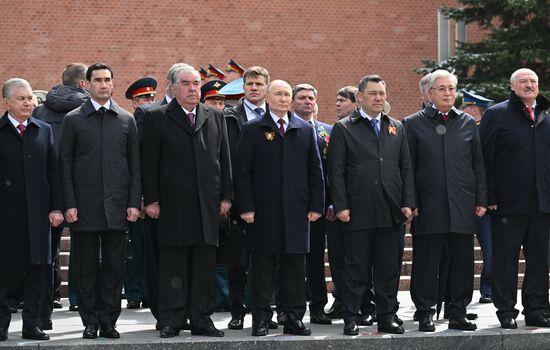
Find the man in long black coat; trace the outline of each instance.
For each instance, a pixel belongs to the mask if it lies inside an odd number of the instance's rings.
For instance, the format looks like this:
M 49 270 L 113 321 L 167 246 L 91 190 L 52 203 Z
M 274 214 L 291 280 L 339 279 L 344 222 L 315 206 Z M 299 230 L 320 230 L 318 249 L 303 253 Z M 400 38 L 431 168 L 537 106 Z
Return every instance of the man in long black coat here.
M 404 122 L 414 170 L 418 207 L 413 225 L 413 262 L 411 282 L 411 295 L 416 307 L 419 320 L 419 330 L 431 332 L 435 330 L 433 322 L 434 307 L 437 301 L 438 272 L 443 249 L 448 245 L 449 257 L 448 295 L 449 329 L 476 330 L 476 325 L 466 319 L 466 306 L 470 303 L 473 291 L 473 235 L 476 229 L 476 214 L 479 218 L 485 213 L 486 201 L 485 175 L 478 132 L 474 118 L 453 107 L 456 95 L 457 78 L 447 71 L 439 70 L 432 73 L 429 78 L 429 94 L 433 104 L 406 118 Z
M 523 312 L 527 326 L 550 327 L 550 319 L 544 315 L 544 310 L 548 303 L 548 236 L 550 225 L 550 101 L 539 93 L 538 76 L 532 70 L 523 68 L 514 72 L 511 77 L 511 93 L 509 99 L 493 106 L 486 111 L 481 121 L 480 134 L 487 173 L 488 198 L 493 232 L 493 276 L 493 300 L 502 328 L 518 328 L 515 319 L 519 313 L 515 307 L 517 295 L 517 277 L 519 252 L 522 245 L 525 258 L 525 273 L 522 290 Z
M 173 76 L 175 98 L 168 104 L 145 113 L 141 147 L 144 203 L 147 214 L 153 218 L 159 218 L 159 321 L 163 326 L 159 336 L 166 338 L 178 335 L 187 314 L 190 316 L 192 335 L 223 336 L 223 332 L 216 329 L 210 317 L 212 310 L 212 293 L 214 289 L 214 278 L 219 216 L 227 215 L 232 199 L 231 167 L 226 125 L 222 112 L 199 103 L 200 97 L 200 73 L 190 66 L 183 66 L 176 69 Z
M 11 314 L 8 308 L 7 294 L 12 273 L 24 270 L 24 296 L 25 306 L 22 313 L 23 325 L 22 337 L 26 339 L 46 340 L 50 337 L 42 331 L 40 321 L 41 306 L 39 301 L 49 297 L 47 285 L 48 270 L 51 266 L 50 235 L 50 225 L 55 228 L 63 221 L 59 174 L 51 127 L 45 123 L 30 117 L 33 110 L 31 86 L 26 80 L 16 78 L 5 81 L 2 91 L 6 112 L 0 120 L 0 176 L 2 180 L 0 184 L 0 341 L 6 340 L 11 319 Z
M 401 227 L 404 222 L 411 217 L 415 202 L 412 170 L 406 135 L 400 122 L 387 116 L 383 111 L 386 94 L 386 83 L 377 75 L 365 76 L 360 82 L 358 96 L 361 107 L 335 124 L 332 131 L 328 157 L 328 169 L 331 197 L 335 212 L 340 222 L 339 230 L 343 233 L 345 259 L 343 301 L 344 335 L 358 335 L 359 312 L 366 291 L 368 275 L 372 268 L 374 272 L 375 299 L 378 313 L 378 331 L 389 333 L 404 333 L 404 328 L 396 323 L 397 295 L 400 272 L 400 255 Z
M 73 264 L 80 314 L 84 327 L 83 339 L 95 339 L 99 327 L 101 337 L 118 338 L 119 334 L 114 327 L 121 311 L 121 293 L 124 280 L 125 266 L 124 261 L 125 233 L 128 229 L 128 221 L 137 221 L 141 204 L 139 153 L 139 145 L 136 124 L 131 114 L 118 106 L 111 98 L 113 86 L 113 73 L 110 67 L 97 63 L 88 68 L 86 75 L 91 98 L 80 107 L 68 113 L 64 120 L 60 149 L 60 155 L 65 205 L 65 217 L 71 228 L 71 252 L 74 256 Z M 100 254 L 102 264 L 98 267 Z
M 266 100 L 269 107 L 264 116 L 247 122 L 241 131 L 237 154 L 236 189 L 237 206 L 243 220 L 247 223 L 247 247 L 251 252 L 251 270 L 253 326 L 252 334 L 256 336 L 268 335 L 268 322 L 272 316 L 270 301 L 276 282 L 276 266 L 279 262 L 281 310 L 288 316 L 283 331 L 289 334 L 309 335 L 312 331 L 303 325 L 301 320 L 305 311 L 305 254 L 309 252 L 309 222 L 317 220 L 323 212 L 324 198 L 324 187 L 320 156 L 313 127 L 305 121 L 289 112 L 292 93 L 291 87 L 283 80 L 274 80 L 268 86 Z

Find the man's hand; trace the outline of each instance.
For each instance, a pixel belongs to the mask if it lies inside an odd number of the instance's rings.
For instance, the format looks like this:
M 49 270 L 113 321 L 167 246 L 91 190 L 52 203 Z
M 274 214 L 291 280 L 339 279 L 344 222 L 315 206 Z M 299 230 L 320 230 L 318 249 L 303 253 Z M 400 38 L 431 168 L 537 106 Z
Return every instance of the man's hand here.
M 497 210 L 497 206 L 496 204 L 494 205 L 489 205 L 488 208 L 490 210 Z
M 240 215 L 241 219 L 247 223 L 250 224 L 254 223 L 254 220 L 255 212 L 245 212 Z
M 64 220 L 63 215 L 61 212 L 57 211 L 51 211 L 48 216 L 50 224 L 53 227 L 58 227 Z
M 131 222 L 135 222 L 139 217 L 140 213 L 140 210 L 136 208 L 132 208 L 131 207 L 127 208 L 127 220 Z
M 153 203 L 146 206 L 145 207 L 145 211 L 149 217 L 153 218 L 154 219 L 158 219 L 160 215 L 160 207 L 159 203 Z
M 405 223 L 403 224 L 406 224 L 413 220 L 413 213 L 410 207 L 402 207 L 401 210 L 403 214 L 407 219 Z
M 486 208 L 480 206 L 476 206 L 475 211 L 476 216 L 481 217 L 485 214 L 486 210 Z
M 325 216 L 326 220 L 330 222 L 334 222 L 337 218 L 335 212 L 334 214 L 334 210 L 332 206 L 329 206 L 329 207 L 326 212 Z
M 337 213 L 336 215 L 339 220 L 343 222 L 349 222 L 350 220 L 350 211 L 348 208 Z
M 231 201 L 225 199 L 221 201 L 219 207 L 219 213 L 222 218 L 226 218 L 229 211 L 232 205 Z
M 413 217 L 418 217 L 419 213 L 419 209 L 417 208 L 415 208 L 412 213 Z
M 65 211 L 65 219 L 67 222 L 68 223 L 73 223 L 77 221 L 78 219 L 78 212 L 77 208 L 70 208 Z
M 322 214 L 315 212 L 308 212 L 308 220 L 311 222 L 313 222 L 319 219 L 322 215 Z

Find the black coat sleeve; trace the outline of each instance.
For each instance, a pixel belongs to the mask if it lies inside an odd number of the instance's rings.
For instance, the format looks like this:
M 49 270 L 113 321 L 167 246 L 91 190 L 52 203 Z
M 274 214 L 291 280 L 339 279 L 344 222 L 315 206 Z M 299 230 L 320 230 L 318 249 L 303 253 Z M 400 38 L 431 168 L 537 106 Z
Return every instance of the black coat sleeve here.
M 400 165 L 401 177 L 403 185 L 401 207 L 416 208 L 417 205 L 416 198 L 414 180 L 414 176 L 408 140 L 403 125 L 399 123 L 398 126 L 398 132 L 401 132 L 402 136 L 402 140 L 400 154 Z
M 141 178 L 139 140 L 136 124 L 134 118 L 129 118 L 129 132 L 127 146 L 127 156 L 130 182 L 129 183 L 129 190 L 128 207 L 141 209 Z
M 228 133 L 225 116 L 219 115 L 221 126 L 221 130 L 222 136 L 220 152 L 220 157 L 221 177 L 222 175 L 221 184 L 221 200 L 227 199 L 232 201 L 234 197 L 233 194 L 232 169 L 231 162 L 231 153 L 229 144 Z
M 308 158 L 308 180 L 310 192 L 310 198 L 308 211 L 323 214 L 324 212 L 325 189 L 323 175 L 322 165 L 319 151 L 317 143 L 317 138 L 315 130 L 311 126 L 310 140 L 311 138 L 310 148 Z
M 343 128 L 340 123 L 336 123 L 333 127 L 331 135 L 331 139 L 327 157 L 330 192 L 331 198 L 335 213 L 337 213 L 343 210 L 350 209 L 347 196 L 346 183 L 346 171 L 345 167 L 347 162 L 347 146 Z
M 148 111 L 144 115 L 143 129 L 141 143 L 141 165 L 142 185 L 144 205 L 155 203 L 160 201 L 160 138 L 158 122 L 159 116 L 152 114 Z
M 237 168 L 235 173 L 236 195 L 235 197 L 238 199 L 237 208 L 238 213 L 255 212 L 255 208 L 253 192 L 252 174 L 254 154 L 253 129 L 248 125 L 246 123 L 241 131 L 237 148 Z
M 497 129 L 495 116 L 492 110 L 488 108 L 481 119 L 481 124 L 479 130 L 480 141 L 485 169 L 486 181 L 487 205 L 496 205 L 497 199 L 495 191 L 496 186 L 495 181 L 495 166 L 494 162 L 495 156 L 495 147 L 497 136 Z
M 61 211 L 64 209 L 63 202 L 63 198 L 61 188 L 61 180 L 60 169 L 58 161 L 58 156 L 55 151 L 53 133 L 51 128 L 49 128 L 48 157 L 47 162 L 48 170 L 47 172 L 49 188 L 50 206 L 50 211 L 56 210 Z
M 63 124 L 63 129 L 60 144 L 59 156 L 61 176 L 63 197 L 65 209 L 77 208 L 76 198 L 74 190 L 73 175 L 73 163 L 75 154 L 76 138 L 74 131 L 74 123 L 79 121 L 74 117 L 65 117 Z

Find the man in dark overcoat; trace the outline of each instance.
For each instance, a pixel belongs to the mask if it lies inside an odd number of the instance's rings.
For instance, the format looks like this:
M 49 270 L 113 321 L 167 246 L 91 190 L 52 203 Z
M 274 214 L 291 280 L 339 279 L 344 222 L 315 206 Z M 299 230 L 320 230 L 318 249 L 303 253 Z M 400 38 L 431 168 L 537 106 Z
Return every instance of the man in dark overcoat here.
M 120 338 L 115 328 L 121 309 L 121 295 L 125 271 L 124 256 L 128 223 L 137 220 L 141 203 L 139 152 L 139 144 L 136 124 L 131 114 L 120 107 L 111 98 L 113 86 L 113 73 L 110 67 L 100 62 L 88 67 L 86 78 L 91 98 L 80 107 L 68 113 L 64 120 L 60 149 L 60 156 L 65 206 L 65 219 L 71 226 L 71 252 L 74 256 L 74 270 L 80 315 L 85 328 L 82 338 L 95 339 L 99 328 L 101 337 Z
M 163 326 L 159 335 L 164 338 L 177 336 L 188 313 L 190 317 L 192 335 L 223 336 L 223 332 L 215 328 L 210 316 L 212 312 L 212 293 L 214 289 L 214 279 L 219 217 L 228 214 L 232 198 L 231 167 L 226 125 L 222 112 L 199 103 L 201 82 L 199 72 L 187 65 L 175 69 L 172 82 L 175 98 L 168 104 L 145 113 L 141 147 L 144 203 L 147 214 L 151 217 L 159 220 L 159 321 Z
M 407 141 L 402 124 L 398 121 L 387 116 L 383 111 L 386 98 L 386 84 L 378 75 L 368 75 L 360 81 L 357 95 L 361 108 L 336 123 L 332 129 L 328 160 L 328 170 L 331 198 L 335 212 L 340 222 L 339 229 L 343 236 L 345 259 L 343 293 L 343 301 L 344 335 L 357 335 L 360 310 L 367 286 L 368 276 L 372 268 L 374 272 L 375 299 L 378 313 L 378 331 L 389 333 L 404 333 L 404 328 L 396 323 L 397 295 L 400 272 L 400 258 L 401 226 L 411 217 L 415 202 L 412 170 Z
M 466 306 L 470 303 L 473 291 L 473 235 L 476 229 L 476 216 L 480 217 L 485 213 L 486 201 L 485 175 L 478 132 L 474 118 L 453 107 L 456 96 L 457 77 L 446 71 L 439 70 L 432 73 L 428 79 L 429 93 L 432 104 L 405 119 L 404 123 L 407 135 L 415 177 L 418 204 L 413 225 L 413 261 L 411 283 L 411 295 L 416 307 L 420 331 L 433 332 L 435 328 L 432 320 L 437 299 L 438 274 L 441 257 L 446 246 L 448 246 L 449 260 L 447 291 L 449 299 L 447 306 L 450 329 L 475 330 L 477 326 L 466 319 Z
M 515 307 L 517 296 L 517 280 L 519 252 L 522 245 L 525 258 L 525 272 L 522 289 L 523 312 L 527 326 L 542 327 L 550 327 L 550 318 L 544 313 L 548 302 L 548 238 L 550 221 L 550 101 L 539 93 L 537 74 L 529 69 L 521 68 L 511 75 L 511 89 L 510 98 L 489 108 L 485 113 L 481 121 L 480 132 L 487 175 L 488 198 L 493 233 L 492 278 L 493 303 L 497 309 L 497 315 L 502 328 L 513 329 L 517 328 L 516 318 L 519 312 Z
M 7 339 L 11 315 L 8 306 L 7 294 L 12 274 L 20 271 L 24 271 L 24 298 L 25 304 L 22 315 L 23 323 L 22 337 L 26 339 L 39 340 L 48 340 L 49 336 L 41 330 L 41 300 L 50 299 L 47 286 L 51 261 L 50 245 L 51 241 L 50 226 L 57 227 L 63 221 L 59 174 L 51 127 L 47 124 L 31 117 L 33 94 L 30 85 L 26 80 L 15 78 L 6 81 L 2 88 L 3 101 L 6 112 L 0 120 L 0 181 L 0 342 Z
M 247 247 L 251 252 L 251 270 L 253 321 L 252 335 L 263 336 L 268 334 L 268 323 L 272 316 L 270 302 L 276 283 L 280 283 L 280 307 L 287 317 L 283 332 L 287 334 L 309 335 L 312 331 L 301 322 L 306 306 L 305 279 L 305 254 L 309 252 L 309 223 L 318 219 L 323 214 L 324 196 L 324 185 L 320 158 L 313 126 L 289 112 L 292 93 L 290 85 L 283 80 L 274 80 L 267 88 L 266 101 L 269 107 L 264 116 L 247 122 L 241 131 L 237 153 L 236 190 L 237 206 L 243 220 L 247 223 Z M 276 267 L 279 263 L 280 280 L 276 282 Z

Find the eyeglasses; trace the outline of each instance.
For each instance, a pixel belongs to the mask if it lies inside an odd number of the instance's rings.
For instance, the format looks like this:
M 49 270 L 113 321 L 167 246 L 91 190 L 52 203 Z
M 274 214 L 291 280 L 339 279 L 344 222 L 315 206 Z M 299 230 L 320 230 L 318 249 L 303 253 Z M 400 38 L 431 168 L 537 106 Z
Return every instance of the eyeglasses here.
M 454 87 L 449 87 L 439 86 L 441 87 L 434 88 L 430 88 L 430 90 L 435 90 L 440 93 L 444 93 L 448 91 L 448 92 L 453 93 L 454 93 L 458 90 Z

